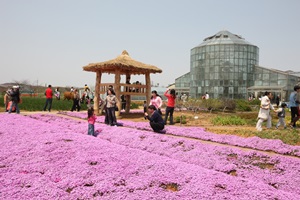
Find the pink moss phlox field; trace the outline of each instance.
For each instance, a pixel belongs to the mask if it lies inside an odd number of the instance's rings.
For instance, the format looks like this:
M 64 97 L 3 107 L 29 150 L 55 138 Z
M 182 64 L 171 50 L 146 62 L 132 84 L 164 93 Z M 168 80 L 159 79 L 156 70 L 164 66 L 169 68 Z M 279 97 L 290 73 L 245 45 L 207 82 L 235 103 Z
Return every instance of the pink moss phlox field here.
M 87 135 L 87 122 L 48 114 L 42 115 L 38 114 L 29 116 L 0 114 L 0 199 L 281 199 L 300 199 L 299 188 L 299 159 L 294 157 L 273 156 L 253 151 L 245 152 L 235 148 L 213 145 L 155 133 L 126 127 L 112 127 L 97 123 L 95 129 L 103 130 L 97 137 Z
M 223 134 L 217 134 L 205 131 L 205 129 L 200 127 L 168 126 L 166 128 L 168 134 L 180 136 L 190 137 L 203 140 L 217 142 L 219 143 L 232 145 L 260 150 L 267 151 L 272 151 L 281 154 L 286 154 L 300 157 L 300 146 L 295 146 L 284 144 L 281 140 L 277 139 L 264 139 L 257 137 L 253 137 L 245 138 L 233 135 Z M 151 131 L 152 130 L 147 121 L 143 122 L 134 122 L 123 120 L 117 120 L 125 125 L 123 126 L 131 127 L 143 130 L 147 130 Z M 63 114 L 75 117 L 81 118 L 85 118 L 87 114 L 81 113 L 64 112 Z M 104 122 L 104 116 L 100 116 L 97 120 L 99 123 Z

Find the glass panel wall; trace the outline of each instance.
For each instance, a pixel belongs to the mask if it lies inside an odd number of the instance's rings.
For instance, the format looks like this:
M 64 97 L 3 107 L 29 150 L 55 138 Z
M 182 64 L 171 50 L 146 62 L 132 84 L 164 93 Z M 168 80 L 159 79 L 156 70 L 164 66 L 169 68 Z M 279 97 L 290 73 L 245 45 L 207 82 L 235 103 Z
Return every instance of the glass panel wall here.
M 191 52 L 191 66 L 190 71 L 192 75 L 191 78 L 191 87 L 197 87 L 197 93 L 190 92 L 191 97 L 195 98 L 199 98 L 207 91 L 212 98 L 218 98 L 220 95 L 225 98 L 231 98 L 235 96 L 241 96 L 246 98 L 247 94 L 246 88 L 253 85 L 248 85 L 254 82 L 254 68 L 253 66 L 258 64 L 258 47 L 252 45 L 240 44 L 215 44 L 213 45 L 199 46 L 192 49 Z M 266 72 L 263 76 L 269 79 L 270 75 Z M 240 88 L 232 91 L 232 87 Z M 197 59 L 193 59 L 193 55 L 194 54 Z M 230 80 L 230 84 L 231 88 L 228 88 Z M 201 74 L 205 76 L 196 76 Z M 212 81 L 217 80 L 219 81 Z

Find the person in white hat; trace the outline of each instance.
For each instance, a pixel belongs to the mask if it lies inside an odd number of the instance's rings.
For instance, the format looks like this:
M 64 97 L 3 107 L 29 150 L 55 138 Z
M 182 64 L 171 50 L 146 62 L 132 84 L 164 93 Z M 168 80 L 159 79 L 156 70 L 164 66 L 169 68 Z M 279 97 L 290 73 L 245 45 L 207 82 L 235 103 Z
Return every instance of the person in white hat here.
M 20 97 L 19 86 L 13 86 L 13 89 L 10 95 L 11 97 L 12 103 L 8 112 L 9 113 L 11 113 L 13 108 L 14 107 L 15 107 L 17 115 L 18 113 L 19 115 L 20 111 L 18 105 L 18 104 L 20 101 Z
M 5 94 L 4 97 L 5 112 L 8 112 L 9 108 L 8 110 L 8 105 L 11 100 L 11 95 L 10 97 L 11 89 L 8 89 Z

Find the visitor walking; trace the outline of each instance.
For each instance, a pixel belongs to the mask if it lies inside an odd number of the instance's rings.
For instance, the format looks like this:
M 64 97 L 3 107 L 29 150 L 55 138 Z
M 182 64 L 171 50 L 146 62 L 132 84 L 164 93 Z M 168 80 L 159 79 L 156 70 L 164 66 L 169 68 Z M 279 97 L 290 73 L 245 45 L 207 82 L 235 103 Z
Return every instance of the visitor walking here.
M 282 125 L 284 126 L 284 129 L 286 129 L 285 116 L 285 108 L 288 106 L 284 103 L 282 103 L 281 106 L 282 107 L 276 110 L 273 110 L 277 113 L 278 119 L 278 123 L 276 124 L 276 128 L 277 130 L 279 126 Z
M 57 100 L 60 100 L 60 93 L 59 88 L 58 86 L 55 90 L 55 96 Z
M 80 96 L 78 90 L 79 89 L 75 89 L 73 93 L 73 105 L 71 111 L 72 112 L 77 109 L 77 112 L 79 112 L 81 107 L 80 104 Z
M 47 111 L 46 110 L 49 103 L 48 111 L 50 112 L 52 107 L 52 99 L 53 95 L 52 86 L 50 85 L 48 85 L 48 87 L 45 92 L 46 100 L 43 110 L 43 111 Z
M 262 123 L 265 121 L 267 121 L 267 128 L 271 128 L 272 124 L 271 123 L 270 109 L 274 110 L 274 108 L 271 103 L 271 99 L 273 98 L 273 94 L 270 92 L 265 91 L 265 96 L 263 96 L 261 100 L 260 109 L 258 115 L 258 120 L 256 125 L 256 129 L 259 131 L 262 131 Z
M 105 124 L 109 125 L 108 114 L 107 106 L 107 102 L 106 97 L 104 103 L 105 117 Z M 112 85 L 109 85 L 108 89 L 106 94 L 107 94 L 108 97 L 108 90 L 110 89 L 113 91 L 111 91 L 114 96 L 115 94 L 115 93 Z M 116 119 L 115 120 L 116 122 Z
M 158 95 L 156 90 L 154 90 L 153 89 L 152 94 L 150 102 L 149 106 L 150 105 L 156 106 L 155 107 L 156 109 L 160 115 L 162 115 L 161 108 L 162 104 L 162 100 L 160 96 Z
M 115 113 L 115 109 L 117 105 L 118 101 L 118 99 L 116 97 L 112 88 L 109 88 L 107 92 L 106 103 L 106 108 L 108 124 L 111 126 L 116 126 L 117 124 Z
M 18 105 L 18 104 L 20 101 L 20 97 L 19 86 L 13 86 L 13 89 L 11 93 L 10 92 L 11 100 L 12 102 L 10 107 L 8 113 L 11 113 L 13 108 L 15 108 L 17 114 L 21 113 L 20 112 Z
M 11 100 L 11 95 L 10 97 L 11 89 L 8 89 L 5 94 L 4 96 L 4 100 L 5 112 L 8 112 L 9 108 L 8 109 L 8 105 Z
M 291 128 L 296 128 L 296 122 L 298 121 L 299 117 L 299 103 L 300 103 L 298 99 L 297 98 L 297 97 L 300 92 L 300 86 L 296 85 L 295 87 L 294 85 L 294 92 L 291 93 L 290 96 L 289 106 L 291 110 L 291 123 L 289 124 Z
M 96 137 L 97 136 L 95 132 L 95 127 L 94 125 L 97 118 L 95 114 L 94 115 L 94 111 L 93 107 L 90 107 L 88 110 L 88 135 L 91 135 Z
M 176 97 L 176 93 L 174 89 L 168 90 L 170 89 L 167 89 L 164 94 L 165 98 L 166 96 L 168 100 L 167 105 L 166 111 L 165 113 L 165 117 L 164 122 L 166 126 L 167 123 L 168 117 L 170 114 L 170 125 L 174 125 L 173 119 L 173 115 L 175 104 Z
M 165 133 L 164 128 L 164 120 L 162 118 L 161 114 L 158 113 L 158 111 L 154 105 L 150 105 L 149 107 L 148 105 L 148 111 L 150 115 L 150 117 L 147 112 L 144 113 L 145 117 L 146 120 L 147 118 L 150 122 L 150 125 L 154 132 L 161 133 Z

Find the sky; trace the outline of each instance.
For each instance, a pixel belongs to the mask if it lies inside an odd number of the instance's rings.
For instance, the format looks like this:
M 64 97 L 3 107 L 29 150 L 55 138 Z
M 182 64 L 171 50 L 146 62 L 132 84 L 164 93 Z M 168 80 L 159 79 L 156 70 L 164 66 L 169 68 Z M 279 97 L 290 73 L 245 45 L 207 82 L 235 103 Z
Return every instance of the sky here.
M 164 72 L 157 74 L 151 74 L 151 81 L 162 86 L 166 86 L 175 82 L 175 79 L 190 71 L 190 50 L 202 43 L 205 38 L 213 35 L 222 30 L 227 30 L 234 34 L 240 35 L 247 41 L 259 47 L 260 54 L 259 65 L 268 68 L 299 71 L 300 43 L 300 28 L 299 24 L 300 16 L 300 0 L 254 0 L 250 1 L 232 0 L 153 0 L 149 1 L 135 0 L 50 0 L 0 0 L 0 83 L 15 82 L 28 82 L 34 85 L 71 86 L 82 87 L 86 84 L 95 86 L 96 73 L 83 71 L 82 67 L 90 63 L 101 62 L 116 58 L 123 50 L 127 50 L 132 59 L 159 67 Z M 103 74 L 102 82 L 109 83 L 114 81 L 114 75 Z M 145 83 L 145 76 L 133 76 L 130 82 L 137 81 Z

